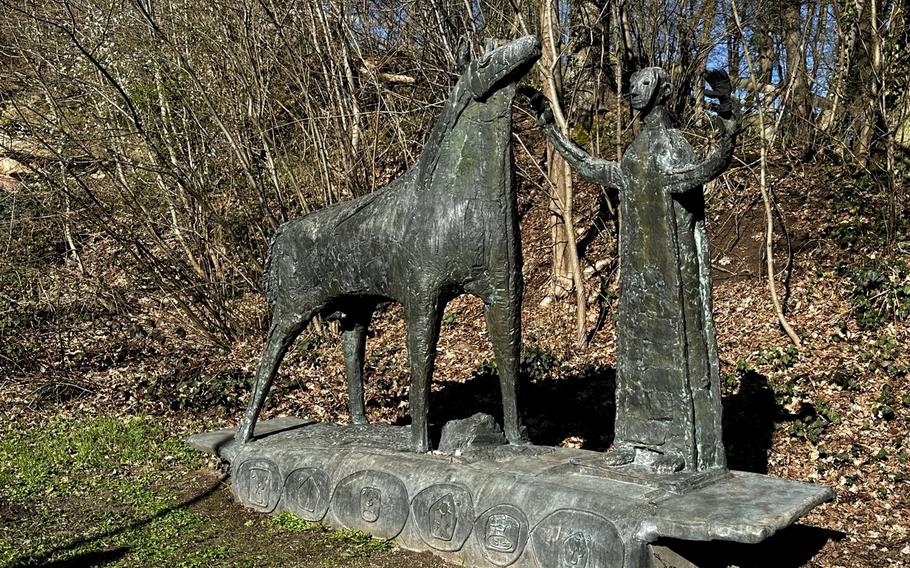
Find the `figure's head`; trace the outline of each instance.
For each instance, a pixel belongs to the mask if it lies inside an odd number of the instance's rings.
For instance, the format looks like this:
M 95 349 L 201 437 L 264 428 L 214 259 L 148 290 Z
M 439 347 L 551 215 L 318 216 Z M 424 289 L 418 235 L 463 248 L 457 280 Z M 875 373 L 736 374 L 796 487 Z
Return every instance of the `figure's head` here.
M 658 67 L 647 67 L 636 72 L 631 76 L 629 97 L 632 108 L 641 111 L 646 111 L 665 102 L 670 95 L 672 87 L 669 76 L 664 70 Z
M 468 62 L 466 45 L 460 50 L 459 57 L 462 70 L 461 80 L 465 82 L 475 100 L 483 100 L 499 88 L 506 84 L 516 84 L 520 78 L 526 74 L 541 55 L 539 40 L 534 36 L 524 36 L 493 50 L 492 42 L 490 42 L 482 55 Z

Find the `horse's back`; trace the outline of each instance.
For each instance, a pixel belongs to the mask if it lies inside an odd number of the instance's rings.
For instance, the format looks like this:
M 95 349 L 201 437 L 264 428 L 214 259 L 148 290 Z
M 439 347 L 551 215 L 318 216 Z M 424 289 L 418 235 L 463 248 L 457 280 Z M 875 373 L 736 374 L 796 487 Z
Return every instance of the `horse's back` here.
M 273 236 L 265 269 L 266 295 L 270 302 L 283 293 L 293 291 L 294 295 L 337 296 L 347 293 L 384 293 L 382 284 L 387 275 L 388 267 L 383 266 L 394 251 L 387 250 L 396 240 L 394 233 L 401 230 L 399 220 L 406 210 L 408 182 L 412 177 L 409 171 L 388 185 L 369 194 L 315 211 L 282 224 Z

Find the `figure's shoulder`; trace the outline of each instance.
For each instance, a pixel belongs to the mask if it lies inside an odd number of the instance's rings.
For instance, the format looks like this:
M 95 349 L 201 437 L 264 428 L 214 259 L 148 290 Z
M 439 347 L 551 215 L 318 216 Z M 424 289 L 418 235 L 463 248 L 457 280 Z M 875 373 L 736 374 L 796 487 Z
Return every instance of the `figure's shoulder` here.
M 692 146 L 680 130 L 676 128 L 666 130 L 666 139 L 663 141 L 667 148 L 668 152 L 674 156 L 676 162 L 684 162 L 691 159 L 696 155 Z
M 652 142 L 651 150 L 657 166 L 660 171 L 664 173 L 668 173 L 678 169 L 692 162 L 694 158 L 694 150 L 679 130 L 667 128 L 662 130 L 659 135 Z
M 665 131 L 668 139 L 668 143 L 673 144 L 677 144 L 681 146 L 691 147 L 688 141 L 681 130 L 675 127 L 673 128 L 669 128 Z

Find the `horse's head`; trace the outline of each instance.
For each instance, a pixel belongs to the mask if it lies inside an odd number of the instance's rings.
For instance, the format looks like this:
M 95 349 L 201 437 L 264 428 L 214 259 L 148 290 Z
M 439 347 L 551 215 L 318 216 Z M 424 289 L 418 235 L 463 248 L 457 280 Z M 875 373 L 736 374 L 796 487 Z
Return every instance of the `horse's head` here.
M 421 183 L 426 185 L 435 173 L 440 160 L 440 150 L 449 134 L 459 130 L 459 144 L 464 144 L 469 136 L 471 152 L 492 152 L 491 133 L 498 132 L 506 134 L 495 142 L 506 146 L 511 142 L 511 105 L 518 81 L 526 74 L 541 55 L 540 44 L 535 36 L 526 36 L 494 49 L 491 41 L 482 55 L 472 60 L 468 56 L 467 44 L 461 44 L 458 51 L 460 77 L 434 126 L 421 154 L 419 176 Z
M 514 40 L 493 50 L 491 43 L 482 55 L 470 61 L 467 60 L 467 49 L 460 50 L 459 57 L 462 70 L 460 79 L 475 100 L 484 100 L 504 87 L 513 86 L 526 74 L 541 55 L 540 42 L 536 37 L 530 35 Z

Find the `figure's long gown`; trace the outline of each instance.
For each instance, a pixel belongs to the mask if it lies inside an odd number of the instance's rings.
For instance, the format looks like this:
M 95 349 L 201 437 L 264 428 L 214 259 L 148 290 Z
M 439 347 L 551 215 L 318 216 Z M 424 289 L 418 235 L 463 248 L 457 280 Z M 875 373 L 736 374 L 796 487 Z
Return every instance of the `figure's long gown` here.
M 667 192 L 668 178 L 660 171 L 695 163 L 696 154 L 679 132 L 659 125 L 645 126 L 622 157 L 621 168 L 626 181 L 620 195 L 622 226 L 620 238 L 620 296 L 617 327 L 616 443 L 683 458 L 685 471 L 726 467 L 721 435 L 721 410 L 715 332 L 711 305 L 710 260 L 704 228 L 704 198 L 702 186 L 690 187 L 686 193 L 671 195 Z

